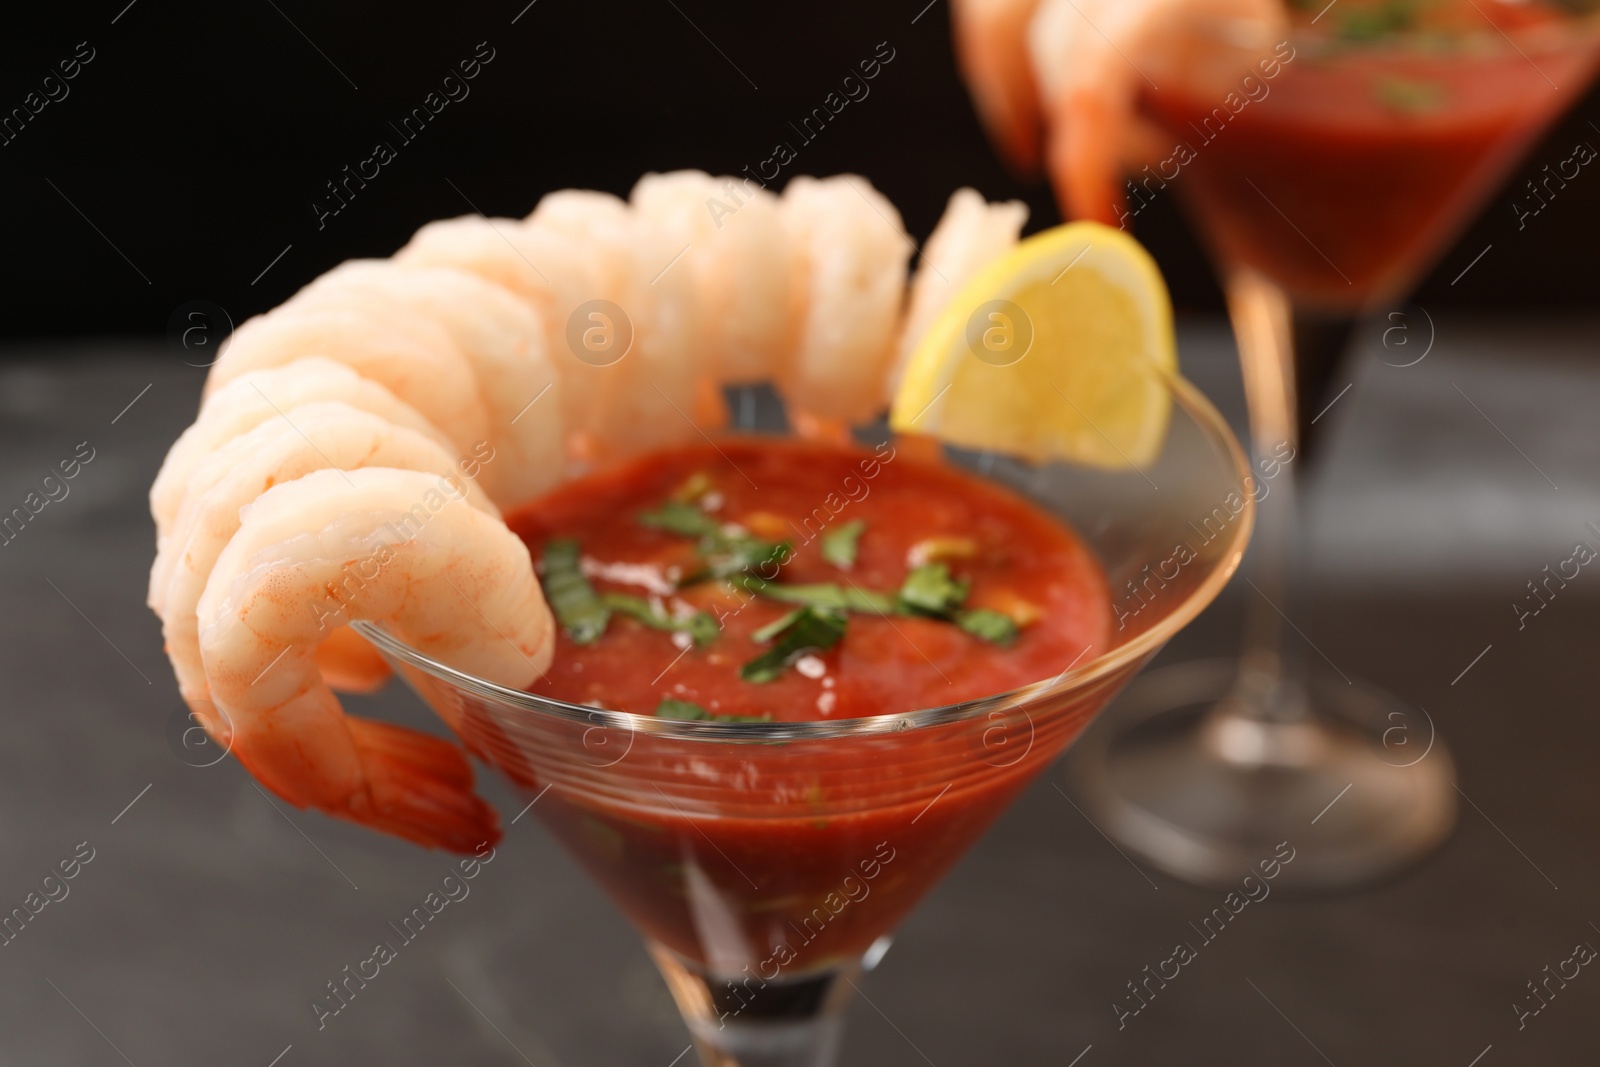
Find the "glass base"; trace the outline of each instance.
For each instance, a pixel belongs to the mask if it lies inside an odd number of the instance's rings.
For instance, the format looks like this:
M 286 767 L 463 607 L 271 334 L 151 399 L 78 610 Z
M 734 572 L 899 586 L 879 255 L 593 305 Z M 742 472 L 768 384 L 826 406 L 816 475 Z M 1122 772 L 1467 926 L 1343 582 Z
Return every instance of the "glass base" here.
M 1424 858 L 1445 840 L 1457 819 L 1453 761 L 1425 712 L 1367 686 L 1336 678 L 1317 681 L 1308 697 L 1312 714 L 1275 721 L 1240 713 L 1237 660 L 1185 663 L 1148 673 L 1132 685 L 1109 717 L 1080 741 L 1070 756 L 1088 816 L 1112 839 L 1145 862 L 1185 882 L 1232 889 L 1264 862 L 1292 854 L 1274 879 L 1274 889 L 1338 890 L 1376 881 Z
M 882 956 L 876 943 L 865 960 L 793 979 L 767 981 L 752 973 L 731 978 L 715 976 L 657 943 L 646 943 L 675 999 L 705 1067 L 831 1067 L 836 1060 L 843 1029 L 844 1010 L 854 991 L 854 980 Z

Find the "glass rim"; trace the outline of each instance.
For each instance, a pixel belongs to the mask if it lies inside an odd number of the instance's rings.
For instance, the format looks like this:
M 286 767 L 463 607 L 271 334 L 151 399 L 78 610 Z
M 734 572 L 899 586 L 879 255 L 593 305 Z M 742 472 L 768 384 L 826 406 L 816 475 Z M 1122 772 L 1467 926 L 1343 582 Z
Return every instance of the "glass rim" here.
M 506 709 L 593 727 L 614 728 L 679 740 L 743 743 L 826 739 L 903 733 L 972 719 L 997 710 L 1017 708 L 1047 694 L 1068 691 L 1096 682 L 1152 653 L 1203 610 L 1236 572 L 1255 522 L 1256 500 L 1247 493 L 1230 542 L 1210 574 L 1162 619 L 1127 642 L 1081 664 L 1073 664 L 1053 678 L 1033 682 L 1002 692 L 949 704 L 905 712 L 843 719 L 790 722 L 725 722 L 673 719 L 573 703 L 499 684 L 449 666 L 403 642 L 372 621 L 354 619 L 349 626 L 391 658 Z M 1241 480 L 1252 472 L 1244 450 L 1219 412 L 1197 388 L 1177 373 L 1159 372 L 1175 400 L 1218 442 Z
M 1498 52 L 1513 51 L 1526 57 L 1523 49 L 1531 46 L 1542 53 L 1560 50 L 1564 46 L 1593 44 L 1592 40 L 1573 42 L 1566 37 L 1574 31 L 1593 37 L 1600 36 L 1600 10 L 1586 13 L 1570 13 L 1562 21 L 1503 29 L 1486 20 L 1482 29 L 1471 35 L 1473 39 L 1492 40 Z M 1329 28 L 1290 22 L 1286 30 L 1289 40 L 1310 47 L 1334 49 L 1342 54 L 1345 49 L 1362 48 L 1375 52 L 1416 51 L 1419 44 L 1437 40 L 1437 32 L 1424 29 L 1385 31 L 1381 37 L 1365 40 L 1345 39 Z M 1231 44 L 1235 39 L 1239 20 L 1223 16 L 1199 15 L 1198 25 L 1211 35 Z M 1431 56 L 1439 55 L 1431 48 L 1423 48 L 1422 54 Z

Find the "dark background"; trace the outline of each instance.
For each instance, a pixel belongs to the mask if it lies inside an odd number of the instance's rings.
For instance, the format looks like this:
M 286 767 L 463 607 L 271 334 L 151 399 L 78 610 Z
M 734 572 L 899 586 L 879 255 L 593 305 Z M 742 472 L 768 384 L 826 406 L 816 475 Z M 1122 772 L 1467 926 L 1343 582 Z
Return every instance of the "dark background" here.
M 98 0 L 26 16 L 7 12 L 0 113 L 8 113 L 84 40 L 94 51 L 63 100 L 47 105 L 0 154 L 0 192 L 6 204 L 0 337 L 165 332 L 176 308 L 198 298 L 220 304 L 235 322 L 281 302 L 304 282 L 347 257 L 390 254 L 424 221 L 472 211 L 522 216 L 546 190 L 575 185 L 626 193 L 641 172 L 687 167 L 733 174 L 766 158 L 780 139 L 800 150 L 784 174 L 864 173 L 900 207 L 912 236 L 926 236 L 955 187 L 971 183 L 991 198 L 1022 197 L 1033 207 L 1032 229 L 1058 219 L 1045 186 L 1013 179 L 995 162 L 955 73 L 946 2 L 758 4 L 708 0 L 651 0 L 639 3 L 547 0 L 437 5 L 250 0 L 226 5 L 155 0 Z M 1592 93 L 1525 160 L 1417 297 L 1429 306 L 1500 310 L 1585 308 L 1600 220 L 1575 189 L 1573 209 L 1516 226 L 1510 191 L 1583 138 L 1599 145 L 1600 97 Z M 1140 215 L 1139 232 L 1166 270 L 1180 311 L 1220 311 L 1220 293 L 1170 197 Z M 861 102 L 850 104 L 812 143 L 802 144 L 787 124 L 810 111 L 885 40 L 895 53 Z M 410 111 L 484 40 L 495 59 L 414 141 L 403 146 L 388 125 Z M 367 157 L 380 138 L 396 146 L 399 156 L 320 231 L 311 205 L 343 168 Z M 1452 288 L 1449 281 L 1490 241 L 1505 247 Z

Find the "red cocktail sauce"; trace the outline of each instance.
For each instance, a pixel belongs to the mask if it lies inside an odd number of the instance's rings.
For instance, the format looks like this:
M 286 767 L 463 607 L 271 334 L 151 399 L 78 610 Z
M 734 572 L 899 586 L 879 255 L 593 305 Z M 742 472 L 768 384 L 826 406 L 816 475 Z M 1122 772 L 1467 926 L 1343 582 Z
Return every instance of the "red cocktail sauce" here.
M 768 716 L 774 721 L 837 720 L 934 707 L 1014 689 L 1093 659 L 1110 642 L 1110 596 L 1100 565 L 1072 530 L 1008 490 L 882 446 L 874 451 L 817 443 L 731 438 L 659 453 L 563 486 L 507 520 L 539 559 L 551 538 L 576 539 L 595 590 L 657 596 L 662 607 L 711 612 L 723 622 L 720 634 L 704 648 L 618 615 L 593 644 L 559 637 L 553 667 L 533 691 L 574 702 L 650 715 L 664 697 L 690 702 L 715 715 Z M 765 983 L 791 980 L 857 955 L 890 930 L 1077 731 L 1109 693 L 1097 691 L 1039 709 L 1039 719 L 979 720 L 877 737 L 742 745 L 673 740 L 611 729 L 606 744 L 520 784 L 543 793 L 534 810 L 649 937 L 733 983 L 721 1013 L 756 1012 Z M 1025 624 L 1010 647 L 989 643 L 939 619 L 852 611 L 842 641 L 762 685 L 740 678 L 740 666 L 768 649 L 750 634 L 793 609 L 713 580 L 672 590 L 670 576 L 692 573 L 697 561 L 694 539 L 645 526 L 638 519 L 694 485 L 698 504 L 717 519 L 795 548 L 778 582 L 853 584 L 871 591 L 896 591 L 919 553 L 942 543 L 951 573 L 971 581 L 967 606 L 1001 610 Z M 822 558 L 822 535 L 858 518 L 866 524 L 847 570 Z

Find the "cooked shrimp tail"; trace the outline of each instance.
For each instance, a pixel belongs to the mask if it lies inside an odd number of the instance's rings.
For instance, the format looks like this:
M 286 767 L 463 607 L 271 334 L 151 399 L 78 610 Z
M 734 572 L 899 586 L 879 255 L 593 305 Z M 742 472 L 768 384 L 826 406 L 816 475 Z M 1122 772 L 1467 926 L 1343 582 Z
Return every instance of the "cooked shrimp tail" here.
M 501 834 L 497 812 L 473 792 L 474 774 L 463 752 L 455 745 L 431 735 L 377 721 L 351 717 L 346 721 L 364 768 L 372 800 L 371 817 L 354 819 L 417 843 L 465 854 L 499 842 Z
M 1048 165 L 1056 198 L 1068 216 L 1115 226 L 1125 213 L 1125 195 L 1120 185 L 1121 164 L 1116 151 L 1118 132 L 1128 119 L 1124 108 L 1098 94 L 1072 91 L 1050 104 L 1051 129 L 1047 145 Z
M 369 466 L 358 470 L 322 469 L 269 489 L 245 509 L 238 531 L 218 558 L 196 610 L 206 685 L 215 711 L 206 722 L 257 779 L 290 802 L 436 847 L 468 852 L 499 837 L 495 814 L 472 790 L 472 772 L 456 746 L 429 735 L 348 717 L 320 674 L 314 653 L 332 629 L 359 618 L 380 623 L 409 645 L 445 663 L 507 686 L 527 687 L 548 667 L 553 646 L 553 626 L 525 545 L 495 516 L 474 506 L 434 474 Z
M 1027 177 L 1037 174 L 1040 167 L 1043 121 L 1035 80 L 1026 51 L 1027 27 L 1040 0 L 953 0 L 951 7 L 954 43 L 960 68 L 972 94 L 978 114 L 1003 159 L 1017 172 Z
M 1138 73 L 1105 42 L 1121 40 L 1127 48 L 1142 31 L 1141 12 L 1160 8 L 1160 0 L 1133 0 L 1123 9 L 1087 0 L 1083 7 L 1068 0 L 1043 0 L 1031 19 L 1027 36 L 1028 54 L 1037 82 L 1048 131 L 1045 149 L 1052 185 L 1065 215 L 1115 225 L 1124 210 L 1121 182 L 1121 136 L 1131 115 Z
M 1287 28 L 1287 6 L 1280 0 L 1041 0 L 1026 21 L 1026 49 L 1048 129 L 1045 152 L 1054 189 L 1066 215 L 1118 225 L 1125 217 L 1124 174 L 1155 149 L 1151 129 L 1139 116 L 1138 99 L 1149 79 L 1145 68 L 1156 69 L 1194 46 L 1194 37 L 1182 29 L 1194 22 L 1228 25 L 1232 34 L 1250 32 L 1272 41 Z M 976 74 L 970 84 L 980 103 L 991 90 Z
M 462 750 L 446 740 L 408 728 L 342 715 L 332 694 L 324 690 L 308 694 L 300 713 L 320 717 L 332 714 L 339 717 L 338 731 L 318 730 L 314 760 L 321 767 L 338 762 L 347 772 L 336 795 L 329 781 L 305 774 L 305 739 L 294 729 L 223 730 L 218 738 L 259 782 L 297 808 L 311 808 L 427 846 L 470 853 L 501 838 L 497 813 L 472 791 L 474 774 Z
M 338 691 L 362 694 L 374 692 L 386 683 L 391 674 L 388 663 L 370 643 L 348 628 L 342 628 L 332 632 L 316 652 L 316 662 L 324 679 L 330 687 Z

